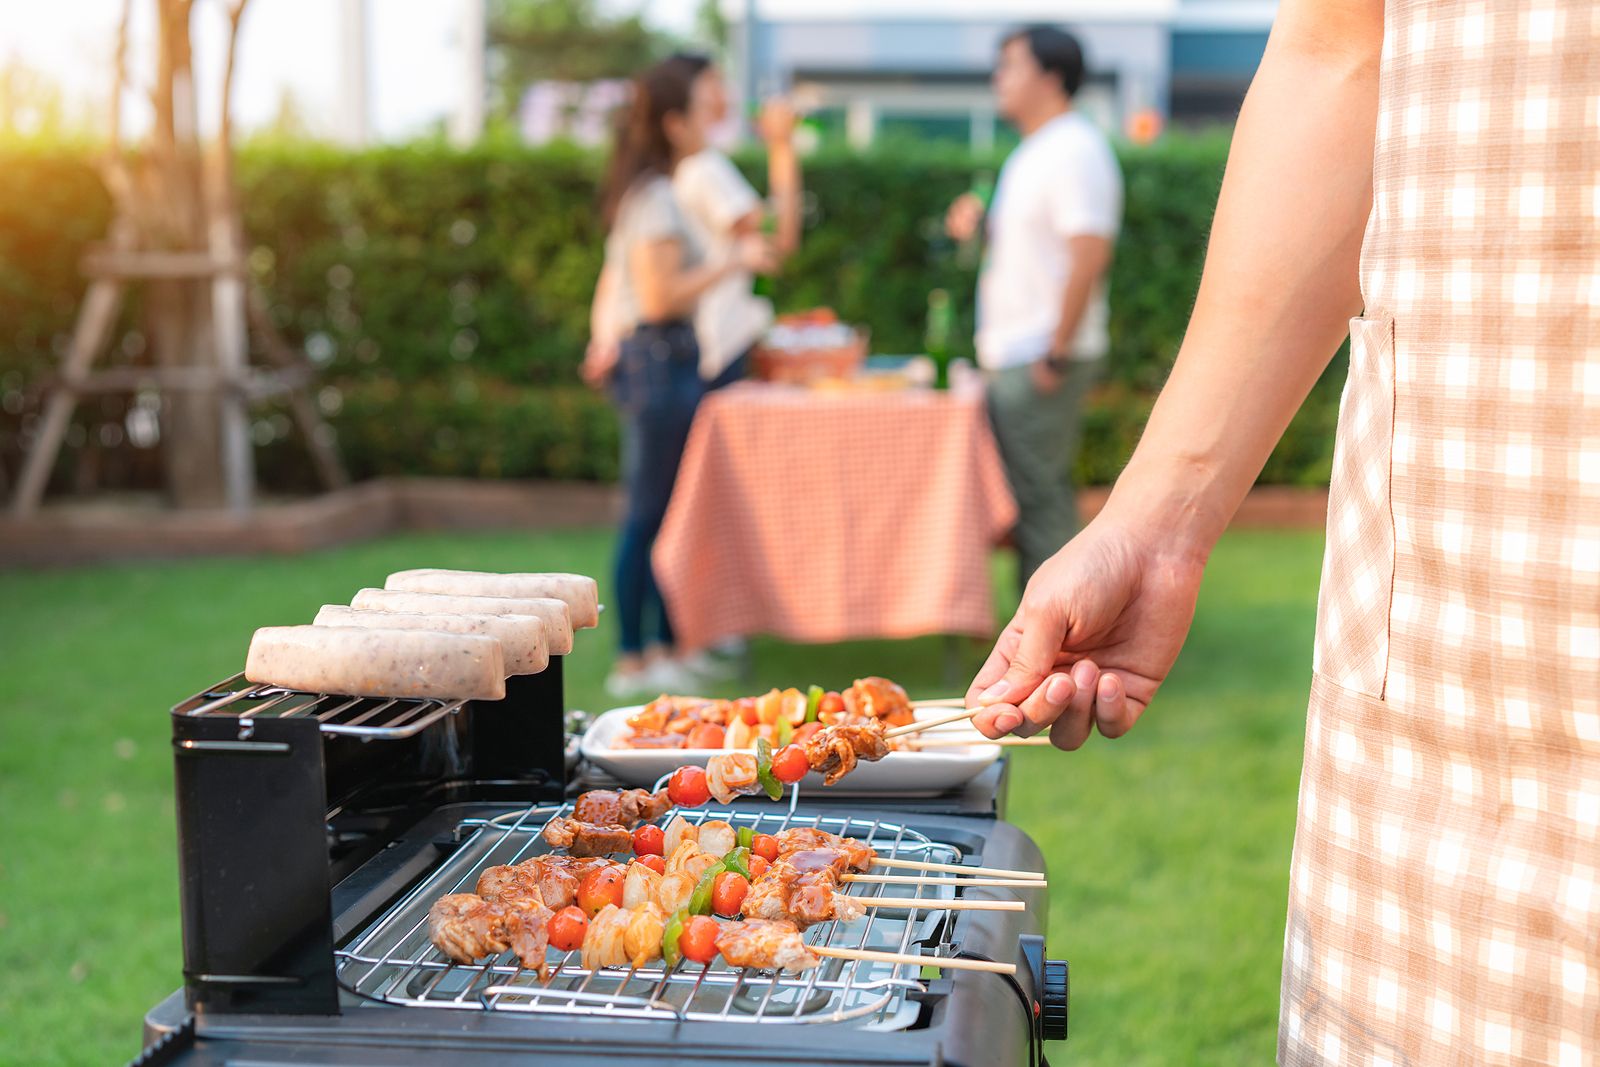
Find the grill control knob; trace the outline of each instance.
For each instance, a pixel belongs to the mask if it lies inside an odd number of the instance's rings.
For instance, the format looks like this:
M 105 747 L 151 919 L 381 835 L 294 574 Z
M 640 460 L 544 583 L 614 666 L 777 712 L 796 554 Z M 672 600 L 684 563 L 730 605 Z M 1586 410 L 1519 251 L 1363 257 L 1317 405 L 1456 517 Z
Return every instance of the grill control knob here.
M 1044 1040 L 1065 1040 L 1068 1034 L 1069 970 L 1067 960 L 1045 959 L 1043 963 L 1043 978 L 1041 994 L 1041 1028 Z

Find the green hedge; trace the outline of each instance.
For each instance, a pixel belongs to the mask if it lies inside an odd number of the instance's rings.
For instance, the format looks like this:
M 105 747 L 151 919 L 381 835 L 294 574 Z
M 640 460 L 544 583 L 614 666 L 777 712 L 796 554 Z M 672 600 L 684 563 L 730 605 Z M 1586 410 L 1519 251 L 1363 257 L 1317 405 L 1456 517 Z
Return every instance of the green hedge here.
M 402 473 L 605 479 L 615 475 L 616 425 L 604 400 L 575 383 L 603 239 L 592 207 L 599 160 L 572 148 L 489 144 L 463 153 L 432 143 L 354 153 L 323 147 L 256 147 L 243 153 L 239 169 L 256 278 L 269 291 L 274 318 L 323 365 L 323 399 L 352 470 L 359 475 Z M 970 339 L 973 275 L 941 233 L 943 210 L 977 170 L 998 164 L 949 150 L 895 148 L 864 154 L 825 154 L 807 161 L 808 225 L 804 244 L 777 285 L 781 307 L 827 305 L 871 329 L 876 352 L 916 351 L 930 287 L 963 294 L 959 334 Z M 1121 150 L 1128 184 L 1126 222 L 1113 273 L 1113 356 L 1107 382 L 1092 401 L 1080 474 L 1091 483 L 1113 479 L 1130 450 L 1179 343 L 1188 315 L 1226 151 L 1226 138 L 1214 135 Z M 34 152 L 0 157 L 0 461 L 14 471 L 23 394 L 58 352 L 82 289 L 75 262 L 107 223 L 107 199 L 81 156 Z M 1338 372 L 1320 386 L 1263 474 L 1264 480 L 1311 484 L 1327 479 Z M 280 412 L 262 411 L 257 427 L 267 483 L 285 488 L 305 485 L 305 465 Z M 95 448 L 98 422 L 120 419 L 121 401 L 113 400 L 86 414 L 79 439 Z M 740 160 L 758 186 L 765 177 L 758 157 Z

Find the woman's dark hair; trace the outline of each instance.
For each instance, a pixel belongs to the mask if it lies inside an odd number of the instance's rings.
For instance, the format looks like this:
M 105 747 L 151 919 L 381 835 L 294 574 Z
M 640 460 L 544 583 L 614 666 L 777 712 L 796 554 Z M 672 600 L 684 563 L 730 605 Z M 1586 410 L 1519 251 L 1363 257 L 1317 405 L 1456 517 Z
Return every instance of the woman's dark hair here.
M 1085 65 L 1082 47 L 1073 35 L 1057 27 L 1038 24 L 1022 27 L 1011 32 L 1002 39 L 1002 47 L 1015 41 L 1025 41 L 1035 60 L 1045 72 L 1057 75 L 1067 96 L 1073 97 L 1082 85 L 1085 73 Z
M 613 148 L 602 189 L 600 208 L 603 221 L 607 231 L 613 226 L 620 203 L 626 193 L 641 176 L 651 173 L 669 175 L 672 169 L 672 148 L 664 128 L 665 117 L 670 114 L 687 112 L 693 82 L 712 64 L 707 56 L 688 53 L 676 53 L 654 64 L 634 79 L 631 102 L 621 110 L 616 125 Z

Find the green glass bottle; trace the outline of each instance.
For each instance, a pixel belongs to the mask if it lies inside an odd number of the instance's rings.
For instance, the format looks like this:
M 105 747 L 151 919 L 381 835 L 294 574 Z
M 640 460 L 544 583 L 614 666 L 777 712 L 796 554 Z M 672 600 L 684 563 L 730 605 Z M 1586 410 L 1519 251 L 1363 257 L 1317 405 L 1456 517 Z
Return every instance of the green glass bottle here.
M 949 344 L 952 327 L 952 310 L 949 296 L 946 290 L 936 288 L 929 292 L 925 334 L 925 348 L 934 368 L 933 387 L 937 390 L 949 389 L 950 357 Z
M 765 274 L 757 274 L 753 281 L 753 290 L 754 294 L 775 303 L 775 287 L 773 275 Z M 764 239 L 770 241 L 774 239 L 777 231 L 777 221 L 775 212 L 769 209 L 762 211 L 761 222 L 761 229 Z

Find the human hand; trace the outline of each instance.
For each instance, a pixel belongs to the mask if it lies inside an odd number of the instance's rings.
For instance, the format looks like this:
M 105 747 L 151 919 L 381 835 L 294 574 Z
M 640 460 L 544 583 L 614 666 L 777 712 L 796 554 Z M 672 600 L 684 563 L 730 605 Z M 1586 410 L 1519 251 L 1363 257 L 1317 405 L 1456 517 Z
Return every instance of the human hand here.
M 749 234 L 739 237 L 733 248 L 733 264 L 751 274 L 772 274 L 777 271 L 780 260 L 772 240 L 764 235 Z
M 797 113 L 791 102 L 786 97 L 776 96 L 769 99 L 763 104 L 756 123 L 758 133 L 764 143 L 769 147 L 790 144 L 797 124 Z
M 971 721 L 981 733 L 995 739 L 1009 732 L 1028 737 L 1048 728 L 1054 746 L 1070 751 L 1082 746 L 1094 726 L 1108 739 L 1124 735 L 1145 711 L 1175 660 L 1191 625 L 1204 565 L 1204 552 L 1176 545 L 1136 517 L 1103 513 L 1033 575 L 1018 610 L 968 690 L 966 705 L 984 707 Z
M 1062 385 L 1064 378 L 1063 372 L 1053 365 L 1048 357 L 1034 361 L 1029 366 L 1029 375 L 1036 392 L 1042 396 L 1048 396 L 1055 393 Z
M 585 383 L 596 389 L 603 389 L 611 376 L 616 364 L 619 352 L 619 346 L 616 341 L 597 338 L 591 338 L 586 349 L 585 356 L 580 367 L 580 375 Z
M 985 212 L 983 202 L 971 192 L 966 192 L 957 197 L 952 203 L 947 212 L 945 226 L 947 235 L 958 242 L 964 242 L 976 237 Z

